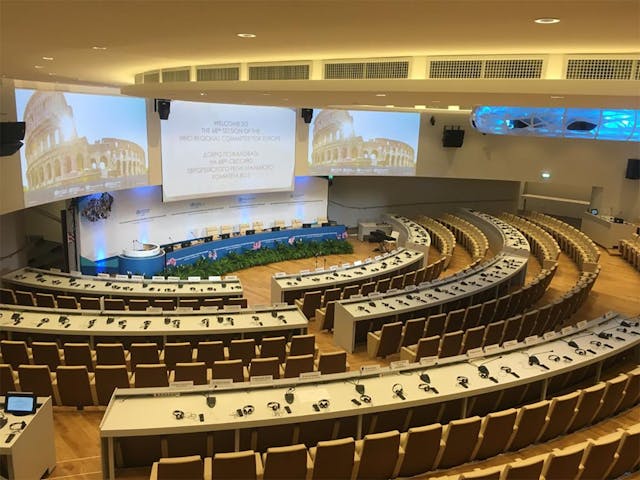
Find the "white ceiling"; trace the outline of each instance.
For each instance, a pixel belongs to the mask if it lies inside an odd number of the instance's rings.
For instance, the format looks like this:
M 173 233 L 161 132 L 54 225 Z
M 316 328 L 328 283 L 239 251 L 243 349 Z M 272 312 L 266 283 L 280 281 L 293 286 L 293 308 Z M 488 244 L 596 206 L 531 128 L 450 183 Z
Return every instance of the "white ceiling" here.
M 638 108 L 640 81 L 501 80 L 445 81 L 441 80 L 349 81 L 314 80 L 310 81 L 193 82 L 183 84 L 133 85 L 135 74 L 155 69 L 195 65 L 247 62 L 409 56 L 501 54 L 547 54 L 640 53 L 640 0 L 512 0 L 492 1 L 470 0 L 382 0 L 192 1 L 111 0 L 93 1 L 70 0 L 0 0 L 0 73 L 7 78 L 126 87 L 125 93 L 155 97 L 193 99 L 218 102 L 304 106 L 351 105 L 443 106 L 454 104 L 469 108 L 477 103 L 617 107 Z M 555 25 L 537 25 L 532 20 L 541 17 L 557 17 L 562 21 Z M 255 33 L 257 38 L 241 39 L 236 33 Z M 374 96 L 383 91 L 388 97 Z M 96 51 L 92 46 L 107 47 Z

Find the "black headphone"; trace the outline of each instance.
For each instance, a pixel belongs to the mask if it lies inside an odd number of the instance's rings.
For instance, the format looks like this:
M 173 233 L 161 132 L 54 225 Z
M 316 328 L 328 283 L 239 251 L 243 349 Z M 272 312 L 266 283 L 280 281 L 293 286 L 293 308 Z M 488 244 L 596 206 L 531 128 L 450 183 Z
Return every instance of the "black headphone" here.
M 185 415 L 184 411 L 180 410 L 175 410 L 174 409 L 173 414 L 176 420 L 180 420 L 184 419 Z
M 272 401 L 267 403 L 267 407 L 274 411 L 275 412 L 279 410 L 280 408 L 280 403 L 276 401 Z

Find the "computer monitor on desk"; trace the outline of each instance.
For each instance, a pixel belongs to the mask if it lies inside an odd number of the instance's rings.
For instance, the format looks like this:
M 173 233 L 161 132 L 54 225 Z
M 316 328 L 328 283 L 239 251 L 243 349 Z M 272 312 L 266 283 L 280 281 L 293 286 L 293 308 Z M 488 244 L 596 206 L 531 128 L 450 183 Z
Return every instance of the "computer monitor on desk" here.
M 213 240 L 213 236 L 209 235 L 209 236 L 204 237 L 204 239 L 203 239 L 205 243 L 210 242 Z
M 254 235 L 255 233 L 255 229 L 249 229 L 245 231 L 245 235 Z
M 302 228 L 311 228 L 312 226 L 312 224 L 310 223 L 303 223 L 302 226 Z
M 230 234 L 228 233 L 222 233 L 220 236 L 221 239 L 228 239 L 230 238 Z
M 186 248 L 190 246 L 191 246 L 191 242 L 189 241 L 184 241 L 186 242 L 182 242 L 181 245 L 182 248 Z
M 271 231 L 275 232 L 276 231 L 280 231 L 281 227 L 279 226 L 275 226 L 271 228 Z
M 328 222 L 324 222 L 320 225 L 323 227 L 326 227 L 331 226 L 331 223 L 327 221 Z

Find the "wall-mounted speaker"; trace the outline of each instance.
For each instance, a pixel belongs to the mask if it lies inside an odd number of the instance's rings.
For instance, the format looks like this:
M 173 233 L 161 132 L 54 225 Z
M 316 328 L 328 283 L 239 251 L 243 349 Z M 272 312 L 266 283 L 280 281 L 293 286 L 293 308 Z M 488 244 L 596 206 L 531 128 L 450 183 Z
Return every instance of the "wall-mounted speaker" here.
M 637 180 L 640 179 L 640 159 L 628 159 L 627 167 L 626 172 L 625 178 Z
M 443 132 L 442 142 L 442 146 L 446 148 L 460 148 L 463 144 L 465 131 L 459 127 L 444 127 Z
M 25 122 L 0 122 L 0 156 L 7 156 L 11 155 L 20 149 L 23 145 L 22 141 L 25 135 L 26 126 Z
M 312 120 L 313 116 L 313 109 L 309 108 L 302 108 L 301 111 L 301 116 L 304 120 L 305 124 L 310 124 Z
M 170 100 L 164 99 L 155 99 L 155 104 L 154 102 L 155 109 L 158 113 L 160 120 L 166 120 L 169 118 L 170 110 Z

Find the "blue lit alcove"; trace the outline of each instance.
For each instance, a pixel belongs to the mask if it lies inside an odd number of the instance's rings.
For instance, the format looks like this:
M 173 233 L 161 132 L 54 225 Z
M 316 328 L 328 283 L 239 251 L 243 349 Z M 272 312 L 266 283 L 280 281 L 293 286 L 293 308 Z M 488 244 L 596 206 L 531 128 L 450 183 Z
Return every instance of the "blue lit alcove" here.
M 482 133 L 501 135 L 534 136 L 562 138 L 579 138 L 599 140 L 628 141 L 640 142 L 640 110 L 608 109 L 548 108 L 496 106 L 478 106 L 473 109 L 471 116 L 472 125 Z

